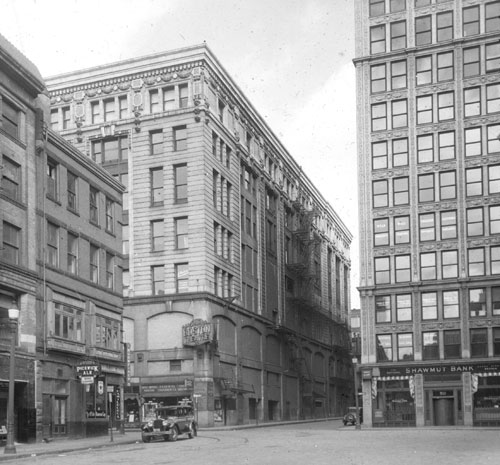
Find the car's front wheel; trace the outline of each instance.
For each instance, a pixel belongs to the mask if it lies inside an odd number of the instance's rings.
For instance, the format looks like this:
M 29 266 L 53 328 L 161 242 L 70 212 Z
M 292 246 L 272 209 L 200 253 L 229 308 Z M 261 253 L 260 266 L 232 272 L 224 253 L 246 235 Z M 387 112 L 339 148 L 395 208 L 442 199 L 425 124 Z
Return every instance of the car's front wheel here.
M 195 425 L 193 424 L 195 423 L 191 423 L 189 426 L 188 436 L 189 438 L 193 438 L 193 437 L 197 436 L 197 430 Z
M 172 428 L 170 438 L 171 441 L 177 441 L 179 434 L 178 428 L 175 424 Z
M 353 426 L 356 422 L 354 415 L 348 415 L 345 420 L 344 424 L 349 423 L 351 423 Z

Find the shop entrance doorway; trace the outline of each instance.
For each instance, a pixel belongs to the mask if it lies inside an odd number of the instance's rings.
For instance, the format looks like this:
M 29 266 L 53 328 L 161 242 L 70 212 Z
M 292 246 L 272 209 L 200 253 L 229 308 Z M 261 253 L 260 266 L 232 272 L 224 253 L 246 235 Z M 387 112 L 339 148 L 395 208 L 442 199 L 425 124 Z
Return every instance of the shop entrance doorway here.
M 434 422 L 435 426 L 447 426 L 455 424 L 454 413 L 454 398 L 433 398 Z

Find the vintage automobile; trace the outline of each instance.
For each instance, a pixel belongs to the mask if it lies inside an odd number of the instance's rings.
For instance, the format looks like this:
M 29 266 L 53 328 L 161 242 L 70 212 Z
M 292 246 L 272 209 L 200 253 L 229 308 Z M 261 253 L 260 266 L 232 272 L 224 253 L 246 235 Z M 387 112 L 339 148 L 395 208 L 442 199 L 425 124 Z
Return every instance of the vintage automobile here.
M 348 412 L 344 415 L 343 420 L 343 424 L 346 426 L 349 422 L 352 426 L 356 424 L 356 407 L 348 407 Z M 363 421 L 363 411 L 362 407 L 359 407 L 359 423 L 360 425 Z
M 192 407 L 184 405 L 176 406 L 160 406 L 155 409 L 154 413 L 154 417 L 149 419 L 141 428 L 141 433 L 143 442 L 149 442 L 154 439 L 161 439 L 165 440 L 176 441 L 180 434 L 187 434 L 189 438 L 197 437 L 197 427 Z

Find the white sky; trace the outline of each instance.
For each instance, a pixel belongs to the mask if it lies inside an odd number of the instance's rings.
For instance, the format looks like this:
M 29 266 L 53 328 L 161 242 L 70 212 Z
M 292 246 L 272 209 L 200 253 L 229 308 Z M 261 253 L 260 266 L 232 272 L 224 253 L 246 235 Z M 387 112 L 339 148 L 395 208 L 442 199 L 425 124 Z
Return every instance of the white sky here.
M 354 235 L 351 251 L 352 269 L 351 307 L 359 308 L 358 235 L 355 123 L 355 71 L 351 60 L 354 56 L 354 0 L 0 0 L 0 32 L 37 66 L 43 76 L 47 76 L 144 55 L 206 42 L 235 81 Z

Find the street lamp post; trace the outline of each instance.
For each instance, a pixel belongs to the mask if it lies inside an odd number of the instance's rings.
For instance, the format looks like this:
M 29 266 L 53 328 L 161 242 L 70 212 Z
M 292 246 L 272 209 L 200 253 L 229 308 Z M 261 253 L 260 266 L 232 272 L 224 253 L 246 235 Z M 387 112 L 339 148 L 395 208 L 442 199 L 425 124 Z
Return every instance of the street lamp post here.
M 7 436 L 6 445 L 4 449 L 4 454 L 15 454 L 17 453 L 14 441 L 14 410 L 15 378 L 15 349 L 17 326 L 19 315 L 19 310 L 16 308 L 8 309 L 11 337 L 10 353 L 9 374 L 8 408 L 7 409 Z
M 354 374 L 355 394 L 355 398 L 356 418 L 355 429 L 359 430 L 361 428 L 360 423 L 359 413 L 358 384 L 357 365 L 358 361 L 356 357 L 355 356 L 352 360 L 353 365 L 354 369 Z

